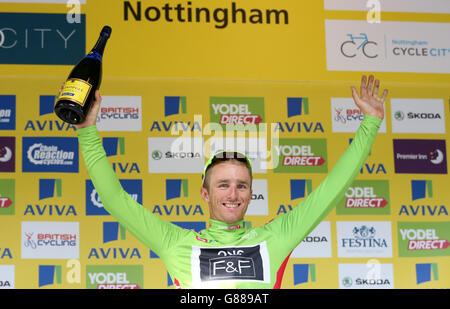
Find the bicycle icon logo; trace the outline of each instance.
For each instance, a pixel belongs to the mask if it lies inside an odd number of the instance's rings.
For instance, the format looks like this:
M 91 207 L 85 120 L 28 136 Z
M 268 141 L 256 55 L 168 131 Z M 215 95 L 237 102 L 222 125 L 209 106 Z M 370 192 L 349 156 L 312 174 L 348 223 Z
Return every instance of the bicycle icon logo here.
M 343 42 L 340 47 L 341 52 L 344 56 L 348 58 L 352 58 L 356 56 L 359 51 L 367 58 L 374 58 L 378 57 L 378 54 L 371 54 L 370 46 L 373 45 L 377 46 L 378 44 L 374 41 L 369 41 L 366 33 L 360 33 L 359 36 L 355 36 L 352 34 L 346 34 L 351 39 Z
M 343 112 L 343 108 L 335 108 L 336 115 L 334 119 L 335 121 L 340 122 L 344 124 L 346 124 L 346 121 L 347 123 L 345 116 L 341 113 Z
M 35 241 L 31 239 L 34 233 L 30 233 L 30 234 L 25 233 L 26 238 L 25 241 L 24 246 L 27 247 L 31 247 L 32 249 L 36 249 L 36 243 Z

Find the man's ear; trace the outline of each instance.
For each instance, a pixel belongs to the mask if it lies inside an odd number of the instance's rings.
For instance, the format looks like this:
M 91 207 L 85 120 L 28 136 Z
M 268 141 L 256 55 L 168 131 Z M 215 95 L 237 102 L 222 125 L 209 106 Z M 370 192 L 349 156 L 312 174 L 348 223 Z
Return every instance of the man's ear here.
M 209 194 L 206 188 L 202 187 L 201 186 L 200 192 L 203 200 L 207 203 L 209 203 Z

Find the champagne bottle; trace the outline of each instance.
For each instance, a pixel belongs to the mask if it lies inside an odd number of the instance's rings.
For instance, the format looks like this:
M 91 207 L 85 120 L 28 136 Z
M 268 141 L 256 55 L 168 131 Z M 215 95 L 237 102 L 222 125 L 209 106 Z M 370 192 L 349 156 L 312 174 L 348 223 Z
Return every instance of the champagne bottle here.
M 84 122 L 93 102 L 95 91 L 100 88 L 102 77 L 102 59 L 105 46 L 111 34 L 112 29 L 108 26 L 104 26 L 101 32 L 98 40 L 92 50 L 73 68 L 55 102 L 54 111 L 57 116 L 65 122 L 72 124 L 80 124 Z

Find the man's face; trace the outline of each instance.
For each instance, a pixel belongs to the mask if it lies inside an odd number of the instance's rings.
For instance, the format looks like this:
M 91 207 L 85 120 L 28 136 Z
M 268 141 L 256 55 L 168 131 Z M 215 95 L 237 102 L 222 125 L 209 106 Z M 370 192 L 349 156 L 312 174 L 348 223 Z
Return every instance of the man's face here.
M 251 199 L 252 190 L 251 189 L 251 178 L 248 169 L 242 164 L 232 161 L 227 161 L 213 166 L 209 172 L 209 191 L 202 187 L 201 190 L 202 198 L 209 204 L 210 210 L 210 215 L 211 219 L 221 221 L 227 223 L 234 223 L 243 219 Z

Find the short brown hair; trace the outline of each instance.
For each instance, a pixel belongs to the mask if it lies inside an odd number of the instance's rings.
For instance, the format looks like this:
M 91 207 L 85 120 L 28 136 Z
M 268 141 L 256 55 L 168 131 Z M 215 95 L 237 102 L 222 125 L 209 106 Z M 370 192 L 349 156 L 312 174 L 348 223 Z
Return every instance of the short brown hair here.
M 250 176 L 252 182 L 252 165 L 250 160 L 247 155 L 243 153 L 234 151 L 220 151 L 212 156 L 205 166 L 204 171 L 202 175 L 203 184 L 202 185 L 205 189 L 209 191 L 209 171 L 216 165 L 229 161 L 244 165 L 248 169 Z

